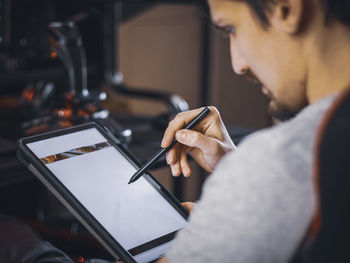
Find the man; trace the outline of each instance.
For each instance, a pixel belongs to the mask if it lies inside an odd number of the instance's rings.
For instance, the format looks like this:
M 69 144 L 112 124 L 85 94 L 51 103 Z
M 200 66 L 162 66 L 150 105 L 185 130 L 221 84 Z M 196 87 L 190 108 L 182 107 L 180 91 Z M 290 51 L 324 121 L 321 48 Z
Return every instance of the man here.
M 229 33 L 232 63 L 235 73 L 255 78 L 261 83 L 263 93 L 270 97 L 269 112 L 275 117 L 286 121 L 275 126 L 255 133 L 244 140 L 237 149 L 230 139 L 217 110 L 212 107 L 211 112 L 193 131 L 180 129 L 202 109 L 198 109 L 179 114 L 169 125 L 163 137 L 162 147 L 168 147 L 175 136 L 180 143 L 167 154 L 167 161 L 174 176 L 181 174 L 188 176 L 192 173 L 186 155 L 187 151 L 206 170 L 213 173 L 205 183 L 201 198 L 194 208 L 187 227 L 180 231 L 172 247 L 161 262 L 287 262 L 291 260 L 306 234 L 315 213 L 316 201 L 312 175 L 312 162 L 315 133 L 324 113 L 330 105 L 337 93 L 350 86 L 350 17 L 349 12 L 350 0 L 208 0 L 213 23 Z
M 263 91 L 271 100 L 269 110 L 274 117 L 284 119 L 297 115 L 288 121 L 249 136 L 237 149 L 230 139 L 217 110 L 212 107 L 211 112 L 194 131 L 180 129 L 202 109 L 198 109 L 180 114 L 170 124 L 164 135 L 161 147 L 167 147 L 175 136 L 181 144 L 168 153 L 167 158 L 174 176 L 183 173 L 186 177 L 192 173 L 186 157 L 186 151 L 206 170 L 213 173 L 206 182 L 201 199 L 194 208 L 187 227 L 178 234 L 173 246 L 162 261 L 179 262 L 287 262 L 292 258 L 308 229 L 315 211 L 316 204 L 312 180 L 312 152 L 315 134 L 323 114 L 332 102 L 335 94 L 350 86 L 350 76 L 348 69 L 350 58 L 350 28 L 349 0 L 209 0 L 212 21 L 230 34 L 230 45 L 233 68 L 236 73 L 254 77 L 261 82 Z

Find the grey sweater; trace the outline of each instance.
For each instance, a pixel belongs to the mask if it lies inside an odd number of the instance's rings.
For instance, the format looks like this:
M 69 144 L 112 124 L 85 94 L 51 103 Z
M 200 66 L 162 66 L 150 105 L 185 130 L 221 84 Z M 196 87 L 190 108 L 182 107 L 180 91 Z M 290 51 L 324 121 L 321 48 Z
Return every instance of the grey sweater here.
M 228 153 L 220 162 L 213 173 L 205 183 L 201 198 L 197 204 L 186 228 L 179 232 L 172 247 L 166 256 L 170 262 L 230 262 L 241 263 L 288 262 L 293 255 L 307 230 L 315 210 L 315 199 L 313 186 L 312 171 L 313 152 L 315 135 L 323 114 L 335 97 L 331 96 L 307 107 L 293 119 L 273 127 L 255 133 L 244 140 L 235 152 Z

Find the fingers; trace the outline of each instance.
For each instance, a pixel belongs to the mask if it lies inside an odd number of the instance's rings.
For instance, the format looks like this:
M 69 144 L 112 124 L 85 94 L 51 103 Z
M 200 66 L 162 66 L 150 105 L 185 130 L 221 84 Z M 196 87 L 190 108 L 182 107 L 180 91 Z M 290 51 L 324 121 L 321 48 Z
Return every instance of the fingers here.
M 190 175 L 192 171 L 187 159 L 186 152 L 190 152 L 191 155 L 196 162 L 207 171 L 212 171 L 215 166 L 225 153 L 235 148 L 233 143 L 223 124 L 219 113 L 215 107 L 209 106 L 210 111 L 209 115 L 205 118 L 192 130 L 182 129 L 195 117 L 204 109 L 202 108 L 180 113 L 169 124 L 164 134 L 161 145 L 164 148 L 168 147 L 173 141 L 175 137 L 179 143 L 172 149 L 168 152 L 166 158 L 168 163 L 171 167 L 172 175 L 177 176 L 183 173 L 185 177 Z
M 181 203 L 189 212 L 191 214 L 193 211 L 193 209 L 195 205 L 193 202 L 185 202 Z
M 179 144 L 178 144 L 174 147 L 168 152 L 166 157 L 167 161 L 167 162 L 170 166 L 172 175 L 176 177 L 180 175 L 181 171 L 181 168 L 179 160 L 180 153 L 180 149 L 181 145 Z
M 180 144 L 176 145 L 173 149 L 169 150 L 167 154 L 166 155 L 166 161 L 168 165 L 171 165 L 178 161 L 178 149 L 179 145 Z
M 170 166 L 172 175 L 175 177 L 178 177 L 181 173 L 181 167 L 179 162 L 176 162 L 176 163 Z
M 221 146 L 219 141 L 215 138 L 210 137 L 202 134 L 202 133 L 192 130 L 183 130 L 185 129 L 177 131 L 175 136 L 178 141 L 182 144 L 186 145 L 186 146 L 195 148 L 199 148 L 203 153 L 213 155 L 217 154 L 218 151 L 220 151 Z
M 190 166 L 188 160 L 187 156 L 186 151 L 181 151 L 180 154 L 180 165 L 181 171 L 184 176 L 185 177 L 186 177 L 190 176 L 192 171 Z
M 164 255 L 163 257 L 156 261 L 156 263 L 169 263 L 169 262 Z
M 188 161 L 187 154 L 186 154 L 188 150 L 185 146 L 178 144 L 172 150 L 168 152 L 166 158 L 167 158 L 167 162 L 170 166 L 172 175 L 177 177 L 178 176 L 182 173 L 185 177 L 187 177 L 191 175 L 192 171 Z
M 164 148 L 168 147 L 174 139 L 176 131 L 180 129 L 182 129 L 195 117 L 204 109 L 202 108 L 198 108 L 200 109 L 197 109 L 185 112 L 182 112 L 176 115 L 175 119 L 170 122 L 165 132 L 161 143 L 161 147 Z

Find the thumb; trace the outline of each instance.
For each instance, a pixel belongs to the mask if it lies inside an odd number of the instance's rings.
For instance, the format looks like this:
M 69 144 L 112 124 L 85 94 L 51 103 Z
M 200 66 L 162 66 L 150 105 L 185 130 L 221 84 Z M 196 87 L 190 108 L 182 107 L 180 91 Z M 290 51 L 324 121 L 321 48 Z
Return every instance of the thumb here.
M 176 132 L 175 137 L 177 141 L 187 146 L 192 147 L 198 148 L 205 153 L 208 154 L 214 153 L 220 144 L 220 142 L 215 138 L 210 137 L 206 136 L 199 132 L 193 130 L 189 130 L 183 129 Z

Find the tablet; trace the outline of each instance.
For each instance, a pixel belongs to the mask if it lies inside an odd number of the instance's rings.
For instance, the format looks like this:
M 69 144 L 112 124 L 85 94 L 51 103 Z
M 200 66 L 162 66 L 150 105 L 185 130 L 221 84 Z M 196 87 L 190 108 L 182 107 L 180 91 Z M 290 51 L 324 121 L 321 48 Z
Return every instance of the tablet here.
M 19 150 L 18 154 L 19 158 L 72 213 L 97 239 L 111 254 L 116 260 L 120 259 L 126 262 L 150 262 L 162 256 L 168 249 L 176 232 L 186 225 L 188 213 L 174 196 L 163 187 L 148 173 L 132 184 L 127 183 L 140 166 L 136 158 L 122 146 L 119 142 L 106 128 L 94 123 L 87 124 L 31 137 L 23 138 L 18 141 Z

